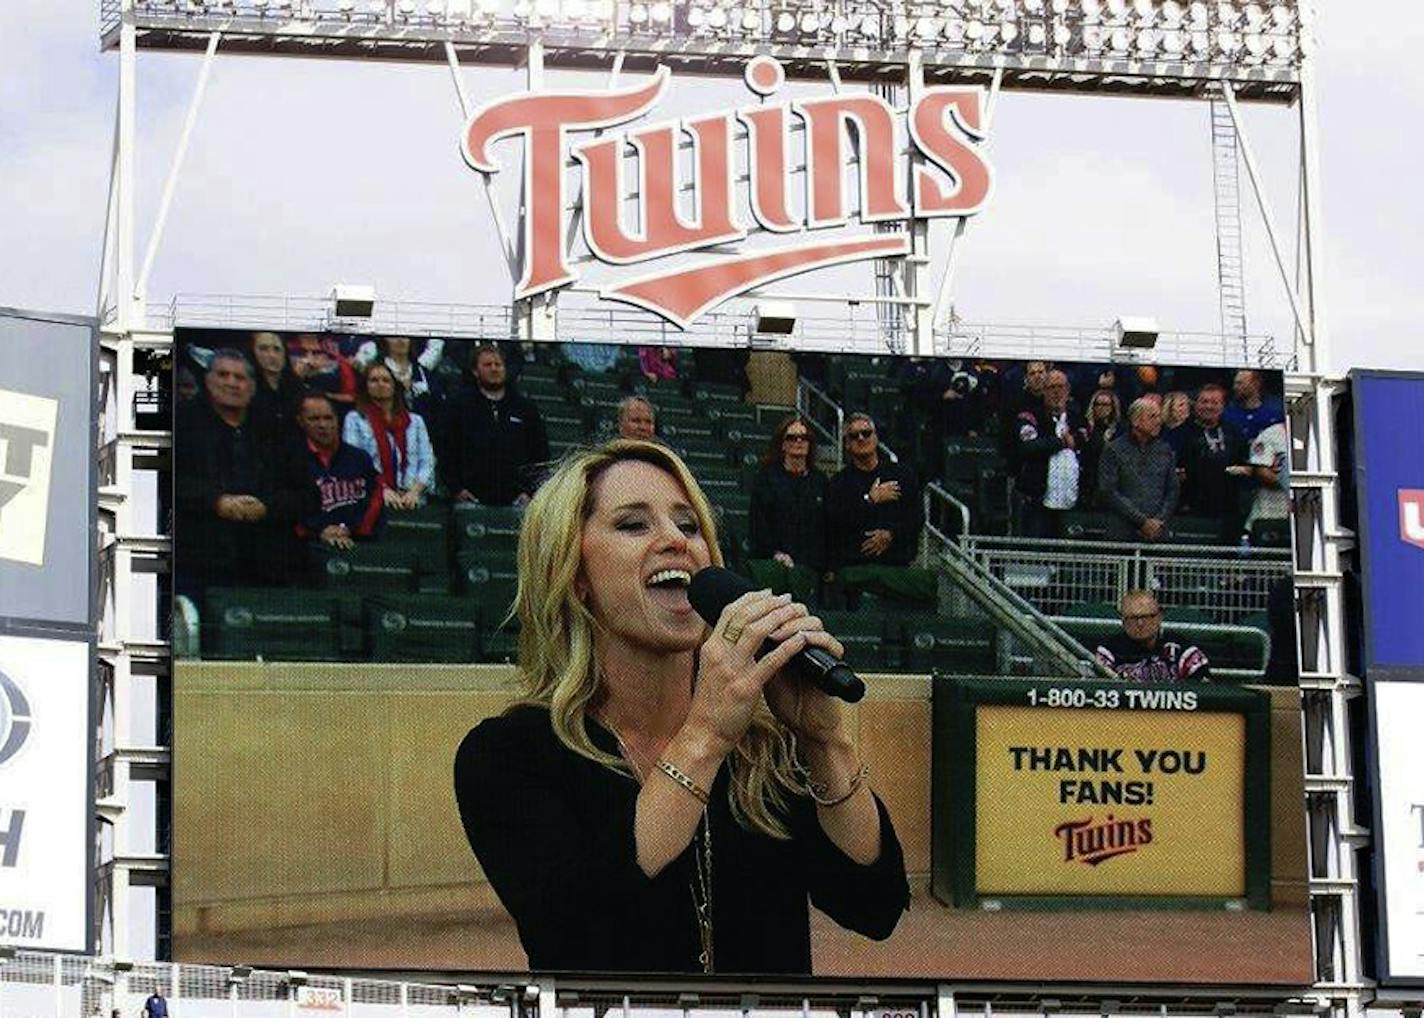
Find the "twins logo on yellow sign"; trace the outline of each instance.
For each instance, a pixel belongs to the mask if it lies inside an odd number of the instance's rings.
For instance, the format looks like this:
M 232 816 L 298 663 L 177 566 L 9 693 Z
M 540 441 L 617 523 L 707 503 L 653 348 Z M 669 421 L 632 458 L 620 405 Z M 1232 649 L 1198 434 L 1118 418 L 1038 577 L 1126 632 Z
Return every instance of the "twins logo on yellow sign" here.
M 1236 897 L 1245 894 L 1244 784 L 1245 720 L 1235 713 L 1068 709 L 981 705 L 976 712 L 975 842 L 977 891 L 981 895 L 1114 895 Z

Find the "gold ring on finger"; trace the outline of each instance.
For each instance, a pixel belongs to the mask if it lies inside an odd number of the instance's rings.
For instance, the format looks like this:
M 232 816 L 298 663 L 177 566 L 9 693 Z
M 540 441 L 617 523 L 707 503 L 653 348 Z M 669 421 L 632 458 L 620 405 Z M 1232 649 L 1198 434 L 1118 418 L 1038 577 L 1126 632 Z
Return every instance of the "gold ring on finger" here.
M 724 626 L 721 634 L 724 640 L 732 644 L 737 643 L 744 631 L 745 626 L 729 620 Z

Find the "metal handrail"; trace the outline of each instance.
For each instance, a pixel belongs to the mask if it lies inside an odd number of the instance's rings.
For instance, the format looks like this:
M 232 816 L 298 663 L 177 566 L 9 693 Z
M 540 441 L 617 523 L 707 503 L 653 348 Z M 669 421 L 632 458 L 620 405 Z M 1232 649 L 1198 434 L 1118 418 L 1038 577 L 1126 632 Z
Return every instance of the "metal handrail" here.
M 821 389 L 806 379 L 798 377 L 797 383 L 796 402 L 796 411 L 824 436 L 827 445 L 835 450 L 835 467 L 838 472 L 843 466 L 843 448 L 840 438 L 844 421 L 844 412 L 840 405 Z M 835 413 L 836 425 L 834 434 L 829 433 L 812 412 L 813 400 L 826 405 Z
M 1112 674 L 1069 633 L 1045 616 L 979 563 L 960 546 L 952 542 L 944 542 L 940 550 L 939 562 L 946 567 L 951 579 L 998 625 L 1052 660 L 1067 674 L 1089 677 L 1112 678 Z
M 948 543 L 951 539 L 931 523 L 932 515 L 932 499 L 938 499 L 948 503 L 959 512 L 961 521 L 960 542 L 968 541 L 971 531 L 971 511 L 969 506 L 935 482 L 930 482 L 924 487 L 923 506 L 926 532 Z

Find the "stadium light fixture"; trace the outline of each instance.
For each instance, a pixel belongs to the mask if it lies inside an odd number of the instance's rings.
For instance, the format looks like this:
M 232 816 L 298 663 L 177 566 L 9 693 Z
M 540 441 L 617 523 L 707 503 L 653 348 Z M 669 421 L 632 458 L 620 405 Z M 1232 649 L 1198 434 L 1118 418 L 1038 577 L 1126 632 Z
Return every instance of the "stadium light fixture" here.
M 1149 317 L 1133 316 L 1120 316 L 1114 324 L 1115 343 L 1118 348 L 1134 351 L 1150 350 L 1155 348 L 1161 330 L 1155 319 Z
M 755 318 L 754 332 L 764 335 L 789 335 L 794 331 L 796 320 L 796 309 L 793 303 L 786 301 L 769 301 L 756 305 L 754 312 Z
M 289 989 L 295 989 L 307 985 L 310 979 L 309 973 L 303 970 L 297 970 L 293 969 L 287 971 L 286 978 L 286 983 Z
M 338 284 L 332 290 L 332 312 L 334 317 L 346 319 L 359 318 L 369 319 L 374 312 L 375 294 L 374 286 Z
M 232 965 L 227 976 L 227 981 L 230 986 L 236 986 L 244 983 L 251 977 L 253 970 L 252 966 L 243 964 Z

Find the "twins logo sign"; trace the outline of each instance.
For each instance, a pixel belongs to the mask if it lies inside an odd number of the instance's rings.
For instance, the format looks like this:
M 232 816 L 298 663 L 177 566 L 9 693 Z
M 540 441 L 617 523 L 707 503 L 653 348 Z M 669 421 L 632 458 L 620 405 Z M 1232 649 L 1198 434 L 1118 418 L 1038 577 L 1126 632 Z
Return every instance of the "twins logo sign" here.
M 48 514 L 51 466 L 59 404 L 56 400 L 0 389 L 0 558 L 37 566 L 44 564 L 46 525 Z
M 594 257 L 608 266 L 632 266 L 694 251 L 719 254 L 614 280 L 598 290 L 600 298 L 634 304 L 684 329 L 706 310 L 754 287 L 807 271 L 863 260 L 909 256 L 908 231 L 846 236 L 854 213 L 845 179 L 854 144 L 859 191 L 858 219 L 864 224 L 969 216 L 986 207 L 993 178 L 982 148 L 985 136 L 983 90 L 964 87 L 928 87 L 903 111 L 867 91 L 775 102 L 786 75 L 778 60 L 761 55 L 748 62 L 744 80 L 758 103 L 571 144 L 572 133 L 602 131 L 651 114 L 670 87 L 671 73 L 664 67 L 644 83 L 602 92 L 544 91 L 501 97 L 475 110 L 466 126 L 461 149 L 470 168 L 489 176 L 499 169 L 490 149 L 501 138 L 523 137 L 525 144 L 524 266 L 514 294 L 518 300 L 577 282 L 580 275 L 568 257 L 571 246 L 565 166 L 581 167 L 582 235 Z M 637 153 L 636 215 L 624 215 L 631 181 L 625 179 L 629 146 Z M 787 239 L 774 245 L 738 250 L 756 228 Z M 739 191 L 743 144 L 747 182 L 744 211 Z M 690 180 L 679 180 L 685 162 Z M 690 160 L 680 154 L 691 143 Z

